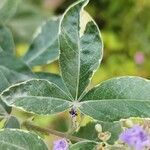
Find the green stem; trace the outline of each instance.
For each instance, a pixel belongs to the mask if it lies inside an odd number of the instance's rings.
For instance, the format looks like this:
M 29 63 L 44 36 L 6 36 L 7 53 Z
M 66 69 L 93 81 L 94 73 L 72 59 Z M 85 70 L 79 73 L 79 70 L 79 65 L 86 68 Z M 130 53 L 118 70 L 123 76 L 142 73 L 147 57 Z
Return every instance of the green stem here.
M 43 133 L 47 135 L 52 134 L 57 136 L 60 137 L 64 138 L 69 139 L 76 142 L 85 141 L 86 140 L 87 142 L 88 139 L 85 139 L 70 135 L 66 134 L 68 133 L 63 133 L 52 129 L 44 128 L 38 126 L 31 123 L 32 122 L 24 121 L 22 125 L 26 127 L 28 129 L 30 129 L 38 131 Z

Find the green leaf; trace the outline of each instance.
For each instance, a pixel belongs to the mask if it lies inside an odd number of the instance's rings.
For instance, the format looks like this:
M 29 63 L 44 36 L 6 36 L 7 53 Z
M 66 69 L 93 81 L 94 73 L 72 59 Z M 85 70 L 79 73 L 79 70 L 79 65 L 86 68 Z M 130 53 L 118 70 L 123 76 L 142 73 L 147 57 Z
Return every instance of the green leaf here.
M 109 140 L 108 141 L 109 144 L 114 144 L 114 142 L 118 140 L 119 136 L 122 131 L 121 124 L 118 122 L 112 122 L 114 123 L 108 122 L 98 122 L 102 125 L 103 131 L 104 132 L 109 131 L 111 134 L 111 136 Z
M 0 66 L 4 66 L 4 67 L 9 69 L 12 70 L 17 71 L 15 72 L 20 72 L 25 74 L 29 74 L 31 71 L 27 65 L 20 59 L 10 55 L 4 52 L 0 52 L 0 59 L 1 57 L 0 62 Z
M 73 145 L 68 149 L 70 150 L 96 150 L 96 143 L 87 141 L 83 141 L 85 142 L 79 142 Z
M 15 58 L 15 57 L 8 54 L 3 51 L 1 52 L 0 53 L 0 93 L 5 89 L 11 85 L 18 82 L 23 81 L 24 81 L 31 78 L 30 76 L 34 74 L 31 73 L 31 71 L 28 67 L 21 59 Z
M 34 39 L 33 40 L 32 44 L 30 46 L 28 51 L 24 57 L 24 61 L 31 66 L 35 66 L 45 64 L 47 64 L 54 61 L 54 60 L 58 59 L 59 52 L 58 39 L 58 34 L 59 20 L 61 19 L 57 18 L 50 20 L 43 25 L 36 31 L 36 35 Z
M 1 96 L 2 100 L 6 103 L 11 106 L 15 106 L 16 107 L 21 108 L 26 111 L 38 114 L 42 114 L 44 115 L 58 113 L 63 111 L 69 108 L 70 106 L 70 99 L 65 92 L 56 85 L 53 83 L 48 82 L 50 81 L 44 80 L 34 79 L 18 84 L 14 85 L 3 92 Z
M 15 129 L 3 129 L 5 130 L 0 130 L 0 149 L 5 150 L 48 150 L 47 146 L 46 145 L 42 140 L 42 139 L 35 134 L 28 132 L 23 131 Z
M 13 84 L 17 83 L 18 82 L 24 81 L 30 79 L 30 76 L 24 75 L 26 74 L 19 73 L 17 72 L 4 67 L 5 66 L 1 66 L 0 64 L 0 92 L 1 92 Z
M 96 130 L 95 131 L 95 127 L 96 123 L 94 122 L 90 122 L 84 126 L 80 127 L 80 129 L 76 132 L 74 133 L 74 137 L 75 136 L 85 139 L 95 141 L 99 141 L 98 136 L 98 134 Z
M 25 1 L 23 0 L 19 0 L 21 1 L 18 6 L 18 9 L 14 17 L 10 19 L 12 20 L 10 21 L 9 22 L 9 26 L 15 35 L 15 37 L 17 40 L 17 42 L 23 42 L 28 43 L 32 41 L 32 37 L 35 30 L 41 23 L 45 21 L 45 14 L 44 16 L 42 12 L 41 14 L 41 7 L 37 7 L 33 1 L 33 3 L 29 0 Z
M 0 52 L 3 52 L 3 50 L 0 46 Z
M 13 116 L 10 116 L 10 118 L 8 118 L 4 125 L 4 128 L 14 128 L 19 129 L 20 128 L 20 124 L 17 118 Z
M 41 72 L 37 72 L 34 74 L 38 77 L 35 78 L 44 79 L 45 79 L 55 84 L 69 95 L 70 94 L 67 89 L 60 75 L 51 73 Z
M 0 45 L 2 49 L 6 52 L 10 54 L 13 54 L 15 49 L 15 47 L 12 34 L 10 30 L 6 27 L 5 27 L 2 25 L 0 25 Z
M 0 118 L 6 118 L 4 117 L 11 113 L 11 107 L 7 106 L 1 99 L 0 97 Z
M 82 101 L 85 101 L 81 103 L 80 109 L 83 113 L 92 117 L 97 120 L 109 122 L 113 121 L 117 121 L 124 118 L 135 117 L 142 117 L 142 118 L 146 117 L 150 117 L 150 113 L 149 109 L 150 103 L 150 81 L 143 78 L 137 77 L 123 77 L 119 78 L 116 78 L 108 80 L 102 83 L 91 90 L 83 97 Z
M 0 7 L 0 23 L 4 23 L 5 22 L 13 16 L 16 11 L 18 4 L 20 1 L 21 0 L 1 0 Z
M 106 132 L 107 131 L 111 133 L 111 137 L 108 141 L 109 144 L 114 144 L 114 143 L 118 138 L 118 137 L 121 132 L 122 131 L 121 126 L 119 122 L 109 123 L 111 122 L 89 122 L 89 123 L 79 129 L 79 131 L 74 134 L 75 136 L 80 137 L 84 139 L 87 139 L 91 141 L 100 141 L 100 139 L 98 137 L 98 133 L 95 128 L 96 123 L 97 124 L 100 124 L 102 127 L 102 132 Z
M 102 52 L 103 46 L 102 41 L 98 27 L 88 14 L 84 11 L 83 12 L 83 7 L 87 4 L 88 0 L 80 0 L 67 9 L 60 23 L 60 32 L 59 36 L 60 46 L 60 63 L 61 73 L 64 81 L 73 98 L 74 98 L 76 101 L 79 97 L 84 91 L 90 82 L 93 74 L 99 65 L 100 62 L 102 58 Z

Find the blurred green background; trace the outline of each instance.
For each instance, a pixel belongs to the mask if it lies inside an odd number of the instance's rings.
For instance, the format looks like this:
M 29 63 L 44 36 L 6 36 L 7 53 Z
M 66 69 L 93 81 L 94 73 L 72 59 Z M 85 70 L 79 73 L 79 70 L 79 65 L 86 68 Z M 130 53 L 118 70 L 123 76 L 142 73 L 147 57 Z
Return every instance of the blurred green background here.
M 98 25 L 101 31 L 104 43 L 104 55 L 103 60 L 100 67 L 94 76 L 93 81 L 93 85 L 97 84 L 102 81 L 113 77 L 125 75 L 132 75 L 141 76 L 150 79 L 150 13 L 150 0 L 91 0 L 86 9 L 91 15 L 94 19 Z M 14 16 L 7 22 L 7 26 L 12 30 L 16 46 L 16 54 L 19 58 L 25 53 L 29 46 L 34 36 L 35 32 L 39 26 L 53 16 L 57 16 L 62 14 L 66 9 L 69 5 L 76 1 L 73 0 L 21 0 Z M 67 131 L 70 121 L 70 117 L 68 113 L 64 113 L 57 116 L 47 117 L 42 117 L 38 116 L 34 117 L 34 122 L 39 125 L 48 127 L 62 131 Z M 35 71 L 42 71 L 55 73 L 59 73 L 58 63 L 57 61 L 47 65 L 41 66 L 37 66 L 32 69 Z M 29 118 L 30 116 L 21 113 L 17 113 L 23 121 L 24 117 Z M 55 139 L 55 137 L 50 137 L 46 140 L 50 141 L 50 139 Z M 14 113 L 16 115 L 16 109 Z
M 150 16 L 150 0 L 91 0 L 86 9 L 96 21 L 101 31 L 104 42 L 104 57 L 101 65 L 99 69 L 94 77 L 93 82 L 95 84 L 99 83 L 99 82 L 112 77 L 123 75 L 136 75 L 148 78 L 150 78 L 150 60 L 149 62 L 150 54 Z M 19 5 L 17 11 L 10 21 L 6 23 L 11 29 L 13 33 L 17 47 L 17 55 L 19 56 L 23 55 L 25 51 L 31 42 L 33 35 L 38 27 L 45 21 L 51 17 L 55 15 L 61 15 L 69 5 L 76 1 L 70 0 L 22 0 Z M 43 71 L 58 72 L 57 62 L 52 63 L 54 64 L 33 68 L 38 71 L 42 69 Z

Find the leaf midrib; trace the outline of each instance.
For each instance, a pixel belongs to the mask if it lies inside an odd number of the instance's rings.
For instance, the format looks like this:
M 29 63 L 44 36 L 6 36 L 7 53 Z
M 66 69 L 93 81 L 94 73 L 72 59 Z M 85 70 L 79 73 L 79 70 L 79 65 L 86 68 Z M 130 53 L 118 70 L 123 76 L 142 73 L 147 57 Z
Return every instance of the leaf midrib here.
M 83 100 L 85 101 L 81 100 L 80 103 L 81 104 L 92 102 L 106 102 L 109 101 L 107 102 L 112 101 L 114 102 L 119 101 L 126 101 L 131 102 L 129 101 L 136 102 L 150 102 L 150 98 L 148 101 L 148 99 L 144 100 L 146 99 L 123 99 L 119 98 L 121 99 L 105 99 L 93 100 L 95 99 L 91 100 Z
M 78 56 L 79 54 L 78 59 L 78 63 L 79 61 L 78 67 L 78 71 L 77 82 L 76 95 L 75 100 L 79 99 L 78 98 L 79 87 L 80 77 L 80 72 L 81 62 L 80 58 L 81 60 L 81 48 L 80 43 L 81 45 L 80 40 L 80 17 L 81 17 L 79 12 L 78 28 L 78 32 L 77 33 L 78 39 L 77 37 L 78 42 L 77 40 L 78 50 Z M 82 9 L 82 8 L 81 7 L 81 9 Z
M 16 97 L 14 96 L 15 99 L 20 98 L 39 98 L 43 99 L 41 98 L 46 99 L 51 98 L 63 101 L 69 101 L 72 102 L 68 99 L 64 99 L 55 97 L 51 97 L 41 96 L 18 96 Z M 1 97 L 3 100 L 3 95 Z M 4 95 L 4 97 L 5 97 L 5 96 Z M 13 97 L 13 96 L 12 95 L 12 97 Z

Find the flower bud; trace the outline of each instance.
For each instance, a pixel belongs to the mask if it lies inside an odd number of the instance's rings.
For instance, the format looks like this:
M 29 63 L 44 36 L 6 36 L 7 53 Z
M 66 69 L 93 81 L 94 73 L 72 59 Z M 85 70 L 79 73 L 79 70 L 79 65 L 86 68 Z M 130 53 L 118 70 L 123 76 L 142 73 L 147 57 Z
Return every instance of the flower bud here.
M 133 126 L 134 125 L 131 119 L 127 119 L 125 122 L 125 126 L 129 128 Z
M 102 126 L 100 124 L 96 124 L 95 126 L 95 130 L 100 133 L 102 132 Z

